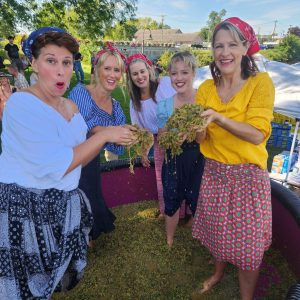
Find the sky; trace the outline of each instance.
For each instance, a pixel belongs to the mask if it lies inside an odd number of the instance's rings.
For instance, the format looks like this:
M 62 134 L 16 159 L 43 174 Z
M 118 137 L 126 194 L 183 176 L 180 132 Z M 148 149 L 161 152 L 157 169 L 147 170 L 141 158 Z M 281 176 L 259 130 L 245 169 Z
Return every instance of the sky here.
M 214 11 L 219 12 L 223 9 L 227 11 L 225 18 L 234 16 L 240 18 L 250 24 L 254 29 L 257 34 L 271 34 L 275 28 L 275 32 L 278 36 L 282 36 L 287 33 L 288 28 L 297 26 L 300 27 L 300 0 L 149 0 L 138 0 L 136 17 L 150 17 L 160 23 L 163 18 L 163 23 L 174 29 L 179 29 L 184 33 L 195 32 L 199 32 L 201 28 L 206 26 L 210 12 Z

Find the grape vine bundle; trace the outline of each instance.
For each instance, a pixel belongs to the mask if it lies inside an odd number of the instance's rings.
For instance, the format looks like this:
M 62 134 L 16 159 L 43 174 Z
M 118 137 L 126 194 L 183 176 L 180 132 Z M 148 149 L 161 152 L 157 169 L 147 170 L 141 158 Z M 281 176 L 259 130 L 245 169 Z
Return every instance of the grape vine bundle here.
M 150 133 L 147 129 L 141 128 L 137 125 L 133 125 L 136 129 L 137 130 L 133 132 L 136 138 L 136 142 L 133 144 L 127 147 L 128 148 L 129 158 L 129 165 L 130 173 L 134 174 L 134 162 L 138 156 L 144 157 L 148 155 L 148 153 L 154 142 L 154 139 L 152 133 Z
M 172 157 L 173 157 L 182 153 L 182 149 L 181 146 L 184 141 L 191 142 L 195 140 L 197 131 L 198 131 L 204 128 L 206 124 L 206 119 L 200 116 L 203 111 L 204 111 L 204 107 L 199 105 L 193 104 L 186 104 L 179 108 L 176 108 L 174 112 L 167 122 L 165 128 L 167 131 L 160 135 L 158 140 L 160 147 L 166 150 L 170 148 Z

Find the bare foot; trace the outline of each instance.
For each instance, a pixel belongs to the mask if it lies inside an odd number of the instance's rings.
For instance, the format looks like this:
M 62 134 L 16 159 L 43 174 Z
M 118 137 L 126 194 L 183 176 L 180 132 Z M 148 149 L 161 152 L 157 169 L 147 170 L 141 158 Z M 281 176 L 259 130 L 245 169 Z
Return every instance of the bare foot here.
M 167 239 L 167 243 L 170 249 L 171 247 L 172 249 L 173 243 L 173 239 Z
M 215 263 L 215 259 L 213 258 L 211 258 L 208 262 L 209 265 L 214 265 Z
M 165 217 L 165 215 L 161 213 L 160 213 L 157 218 L 160 220 L 163 220 Z
M 215 275 L 213 275 L 203 283 L 203 288 L 200 290 L 200 294 L 206 293 L 207 292 L 213 288 L 216 284 L 220 282 L 223 276 L 224 275 L 219 276 L 214 274 Z

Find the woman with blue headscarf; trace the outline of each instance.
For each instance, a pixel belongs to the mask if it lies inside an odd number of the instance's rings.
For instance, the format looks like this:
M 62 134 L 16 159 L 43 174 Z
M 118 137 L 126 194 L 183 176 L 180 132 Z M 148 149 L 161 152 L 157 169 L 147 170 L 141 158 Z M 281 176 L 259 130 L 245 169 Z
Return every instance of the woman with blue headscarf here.
M 86 140 L 87 127 L 75 104 L 63 96 L 69 85 L 73 70 L 73 56 L 78 50 L 78 45 L 75 39 L 63 30 L 58 28 L 45 27 L 34 31 L 24 43 L 23 51 L 32 62 L 32 68 L 38 75 L 38 82 L 27 89 L 13 94 L 8 100 L 3 115 L 3 124 L 2 141 L 3 151 L 0 157 L 0 299 L 12 300 L 27 299 L 49 299 L 54 290 L 67 290 L 75 286 L 81 277 L 86 261 L 88 236 L 92 223 L 92 219 L 89 202 L 84 193 L 78 189 L 78 184 L 82 165 L 85 165 L 97 155 L 105 143 L 110 142 L 125 145 L 132 142 L 133 136 L 129 127 L 107 127 Z

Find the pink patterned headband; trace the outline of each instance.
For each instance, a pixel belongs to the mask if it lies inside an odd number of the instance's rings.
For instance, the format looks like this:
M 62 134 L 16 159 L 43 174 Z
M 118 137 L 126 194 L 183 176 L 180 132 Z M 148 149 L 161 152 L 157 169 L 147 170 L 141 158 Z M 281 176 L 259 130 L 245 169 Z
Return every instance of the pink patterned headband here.
M 110 42 L 106 42 L 106 43 L 103 48 L 103 49 L 98 52 L 95 57 L 94 61 L 94 65 L 96 65 L 100 57 L 105 53 L 109 52 L 113 54 L 116 53 L 120 56 L 123 61 L 125 62 L 126 58 L 117 48 L 113 47 L 113 46 Z
M 134 54 L 130 56 L 126 59 L 126 71 L 128 71 L 129 66 L 132 61 L 136 59 L 139 59 L 144 61 L 147 65 L 151 67 L 153 65 L 152 61 L 148 59 L 145 55 L 141 53 L 136 53 L 138 54 Z

